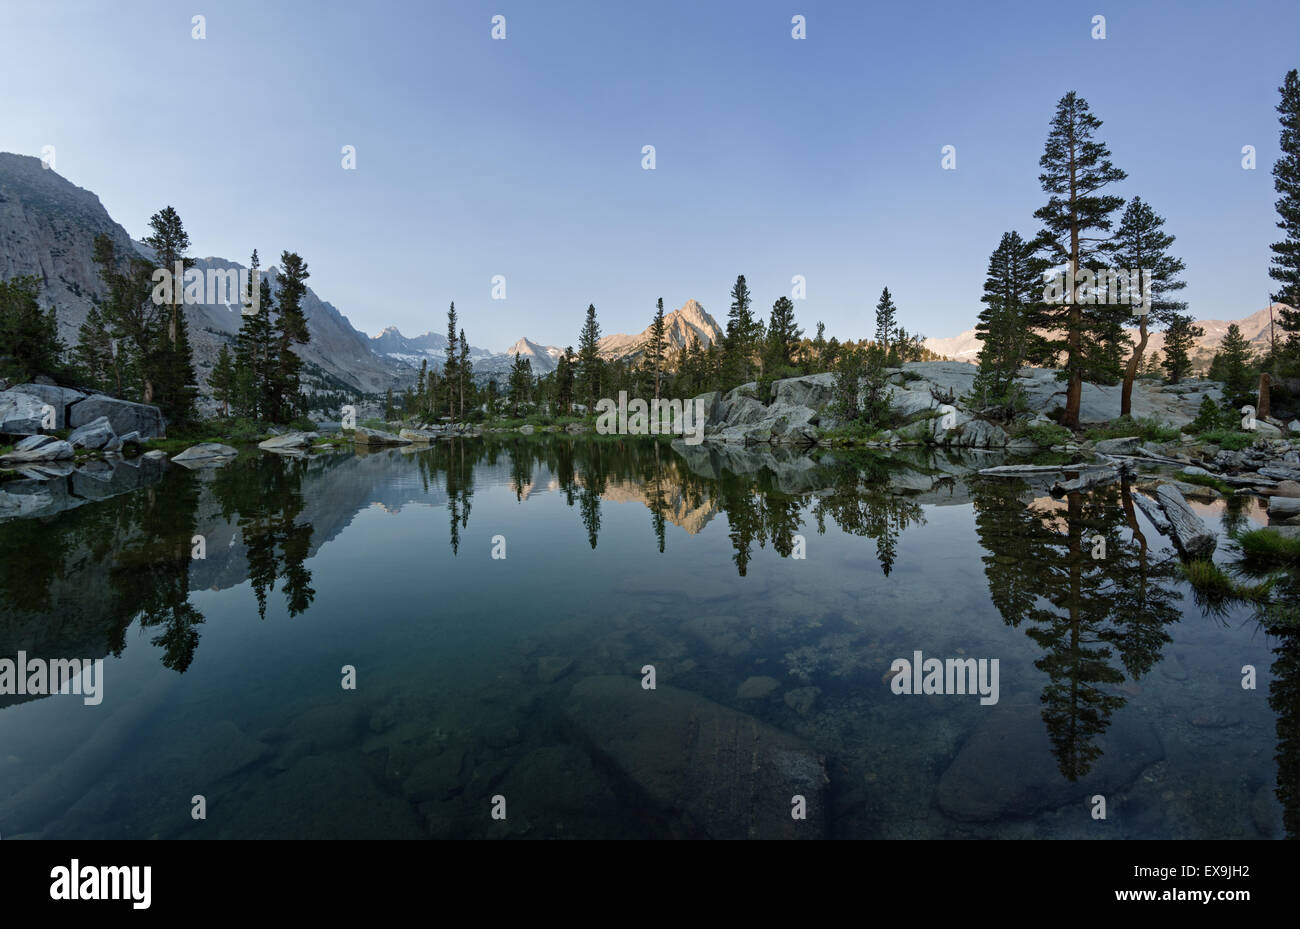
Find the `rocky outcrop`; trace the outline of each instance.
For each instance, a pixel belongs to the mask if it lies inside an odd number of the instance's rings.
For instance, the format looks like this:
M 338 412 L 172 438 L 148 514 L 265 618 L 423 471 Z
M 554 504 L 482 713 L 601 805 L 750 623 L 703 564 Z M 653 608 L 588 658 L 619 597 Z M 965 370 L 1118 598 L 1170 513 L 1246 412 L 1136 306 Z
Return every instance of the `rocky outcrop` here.
M 158 407 L 96 394 L 70 406 L 69 425 L 75 428 L 88 424 L 101 417 L 107 418 L 114 432 L 119 435 L 135 432 L 143 439 L 162 437 L 165 433 L 163 417 Z
M 752 717 L 689 692 L 661 684 L 654 690 L 643 690 L 638 678 L 601 676 L 584 679 L 573 688 L 565 708 L 565 716 L 593 752 L 616 770 L 675 835 L 724 839 L 751 838 L 822 838 L 825 830 L 825 772 L 817 753 L 799 738 Z M 808 817 L 802 821 L 791 816 L 793 797 L 803 796 Z

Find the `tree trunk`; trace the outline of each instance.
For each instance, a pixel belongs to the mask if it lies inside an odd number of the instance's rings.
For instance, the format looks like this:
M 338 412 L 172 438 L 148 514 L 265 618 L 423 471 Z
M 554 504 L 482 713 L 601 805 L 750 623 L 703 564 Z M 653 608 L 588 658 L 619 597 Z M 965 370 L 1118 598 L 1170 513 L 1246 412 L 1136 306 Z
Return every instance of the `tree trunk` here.
M 1271 381 L 1269 373 L 1265 372 L 1260 375 L 1258 391 L 1257 408 L 1256 414 L 1257 418 L 1263 419 L 1271 415 L 1270 405 Z
M 1142 316 L 1140 324 L 1140 339 L 1134 351 L 1127 364 L 1122 387 L 1120 416 L 1131 416 L 1132 394 L 1134 382 L 1143 360 L 1144 352 L 1149 340 L 1149 336 L 1146 324 L 1146 316 Z

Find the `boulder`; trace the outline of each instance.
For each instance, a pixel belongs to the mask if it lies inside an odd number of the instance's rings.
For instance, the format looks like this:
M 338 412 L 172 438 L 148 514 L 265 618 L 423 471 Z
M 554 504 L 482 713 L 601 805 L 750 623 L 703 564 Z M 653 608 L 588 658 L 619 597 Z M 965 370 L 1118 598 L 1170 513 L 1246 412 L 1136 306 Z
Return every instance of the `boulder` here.
M 68 427 L 67 412 L 69 405 L 85 398 L 86 394 L 75 389 L 43 384 L 29 383 L 13 386 L 10 390 L 37 398 L 43 406 L 48 405 L 53 411 L 53 423 L 48 428 L 60 430 Z
M 311 448 L 314 439 L 318 438 L 318 433 L 312 432 L 290 432 L 285 434 L 271 437 L 259 443 L 258 448 L 274 452 L 290 452 L 307 450 Z
M 27 435 L 40 432 L 46 419 L 48 406 L 40 397 L 13 389 L 0 392 L 0 433 Z
M 999 425 L 982 420 L 972 420 L 949 431 L 947 438 L 948 444 L 960 447 L 983 448 L 1003 448 L 1009 443 L 1009 436 Z
M 403 446 L 412 444 L 411 441 L 394 434 L 364 427 L 357 427 L 354 431 L 352 436 L 354 444 L 365 446 Z
M 192 469 L 214 467 L 219 467 L 235 459 L 238 455 L 238 451 L 230 446 L 218 443 L 202 443 L 191 447 L 172 457 L 170 461 Z
M 67 439 L 74 448 L 80 448 L 96 450 L 102 449 L 113 439 L 115 435 L 110 422 L 106 416 L 102 416 L 73 430 Z
M 566 719 L 590 747 L 639 794 L 648 810 L 665 822 L 674 836 L 720 838 L 822 838 L 825 831 L 825 772 L 817 753 L 799 738 L 752 717 L 689 692 L 660 683 L 655 690 L 643 690 L 638 678 L 598 675 L 575 684 L 565 707 Z M 799 821 L 790 816 L 793 796 L 805 797 L 807 818 Z
M 101 417 L 107 418 L 114 433 L 118 435 L 136 431 L 144 439 L 160 437 L 165 434 L 164 422 L 160 409 L 155 406 L 132 402 L 96 394 L 72 404 L 69 415 L 69 425 L 75 429 L 93 422 Z
M 69 443 L 52 436 L 32 436 L 19 443 L 12 452 L 0 457 L 0 466 L 11 468 L 31 463 L 56 461 L 74 458 L 74 449 Z

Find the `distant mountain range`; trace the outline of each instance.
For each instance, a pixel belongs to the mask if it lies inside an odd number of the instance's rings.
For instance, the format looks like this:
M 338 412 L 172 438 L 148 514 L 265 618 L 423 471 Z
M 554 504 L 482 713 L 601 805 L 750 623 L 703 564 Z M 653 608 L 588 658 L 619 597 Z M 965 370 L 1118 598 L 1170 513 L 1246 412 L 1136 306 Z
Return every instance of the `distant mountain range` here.
M 32 274 L 42 282 L 42 301 L 56 308 L 61 338 L 72 346 L 93 302 L 102 296 L 104 288 L 93 260 L 93 240 L 98 233 L 108 234 L 122 255 L 135 251 L 150 259 L 149 250 L 113 221 L 95 194 L 76 186 L 31 156 L 0 153 L 0 279 Z M 306 390 L 327 390 L 371 395 L 412 385 L 422 360 L 438 371 L 445 361 L 446 337 L 434 331 L 408 338 L 393 326 L 372 337 L 355 328 L 344 314 L 309 288 L 303 303 L 312 340 L 296 349 L 304 361 Z M 225 302 L 185 306 L 197 374 L 204 389 L 221 345 L 232 343 L 241 323 L 241 306 Z M 500 379 L 507 375 L 517 354 L 528 357 L 536 374 L 553 372 L 565 347 L 538 342 L 524 336 L 502 353 L 471 346 L 470 355 L 478 377 Z M 693 298 L 664 317 L 671 358 L 684 344 L 714 345 L 724 336 L 721 326 Z M 973 329 L 954 337 L 925 339 L 928 349 L 955 360 L 974 361 L 980 346 Z M 637 357 L 649 335 L 649 327 L 638 334 L 608 334 L 599 341 L 601 354 L 608 359 Z M 1218 320 L 1199 321 L 1206 333 L 1197 341 L 1193 360 L 1206 366 L 1230 323 Z M 1268 345 L 1268 308 L 1236 321 L 1258 350 Z M 241 269 L 245 266 L 225 258 L 209 257 L 195 261 L 200 271 Z M 264 269 L 274 293 L 278 291 L 278 273 L 274 267 Z M 1153 332 L 1148 351 L 1161 351 L 1164 337 Z
M 509 373 L 516 354 L 529 359 L 534 374 L 546 374 L 555 370 L 565 348 L 552 345 L 544 345 L 524 337 L 499 354 L 472 347 L 470 352 L 475 374 L 495 377 Z M 431 368 L 440 371 L 445 361 L 447 340 L 445 336 L 433 332 L 410 338 L 405 337 L 393 326 L 371 339 L 372 350 L 383 357 L 417 367 L 426 358 Z M 716 321 L 692 298 L 679 309 L 665 314 L 665 337 L 671 355 L 684 345 L 700 343 L 707 347 L 721 338 L 724 333 Z M 612 359 L 640 356 L 643 344 L 651 337 L 648 327 L 636 335 L 613 334 L 602 337 L 598 343 L 601 356 Z
M 1241 319 L 1227 321 L 1210 319 L 1195 322 L 1205 331 L 1203 335 L 1195 340 L 1191 355 L 1193 363 L 1200 369 L 1207 368 L 1230 325 L 1235 322 L 1257 353 L 1265 351 L 1270 343 L 1270 307 L 1266 307 Z M 953 360 L 975 362 L 982 344 L 976 337 L 974 329 L 970 329 L 954 337 L 925 339 L 925 346 L 933 352 Z M 1154 352 L 1163 351 L 1164 335 L 1159 331 L 1152 331 L 1146 352 L 1148 357 Z M 1279 310 L 1287 308 L 1283 303 L 1270 305 L 1275 321 L 1280 315 Z M 1135 344 L 1139 336 L 1137 327 L 1127 329 Z M 1277 331 L 1279 340 L 1286 339 L 1279 327 Z
M 0 152 L 0 279 L 30 275 L 42 282 L 42 302 L 56 308 L 60 337 L 71 347 L 93 303 L 105 295 L 93 257 L 93 240 L 100 233 L 110 235 L 119 254 L 137 252 L 152 261 L 151 252 L 111 218 L 96 195 L 69 182 L 34 157 Z M 372 394 L 412 385 L 422 360 L 438 371 L 445 360 L 446 336 L 433 332 L 408 338 L 391 326 L 373 338 L 354 327 L 346 316 L 308 287 L 304 307 L 311 339 L 295 349 L 304 360 L 306 389 Z M 185 305 L 197 375 L 205 394 L 211 369 L 223 344 L 232 344 L 242 322 L 239 302 Z M 553 372 L 564 348 L 521 338 L 503 353 L 470 346 L 470 354 L 477 376 L 497 379 L 508 374 L 517 353 L 529 358 L 536 374 Z M 707 345 L 721 337 L 721 327 L 692 299 L 679 310 L 666 315 L 667 338 L 674 347 L 700 339 Z M 637 354 L 649 331 L 635 335 L 613 334 L 601 339 L 601 353 L 609 359 Z M 241 269 L 247 266 L 221 257 L 204 257 L 194 262 L 199 271 Z M 262 269 L 276 295 L 279 283 L 277 269 Z

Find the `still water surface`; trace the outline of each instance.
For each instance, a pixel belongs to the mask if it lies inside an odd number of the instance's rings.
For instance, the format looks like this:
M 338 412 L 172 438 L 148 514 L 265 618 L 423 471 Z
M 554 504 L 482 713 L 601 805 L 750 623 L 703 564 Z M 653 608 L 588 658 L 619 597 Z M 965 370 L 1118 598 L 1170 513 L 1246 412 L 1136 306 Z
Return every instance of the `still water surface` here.
M 433 448 L 293 459 L 253 453 L 218 471 L 166 470 L 134 490 L 45 517 L 0 521 L 0 656 L 104 658 L 103 703 L 87 707 L 78 696 L 0 697 L 0 836 L 59 837 L 629 837 L 710 834 L 709 825 L 654 806 L 656 783 L 677 776 L 671 756 L 645 772 L 610 763 L 567 701 L 574 685 L 600 674 L 639 679 L 652 664 L 659 684 L 731 708 L 802 739 L 825 764 L 824 834 L 835 837 L 902 838 L 1015 837 L 1283 837 L 1283 801 L 1293 804 L 1300 668 L 1295 641 L 1267 634 L 1247 609 L 1199 606 L 1126 483 L 1059 500 L 1020 482 L 972 478 L 966 468 L 1003 463 L 995 455 L 968 462 L 930 453 L 884 458 L 683 449 L 659 443 L 514 437 L 443 443 Z M 886 683 L 892 660 L 924 656 L 999 659 L 999 703 L 981 707 L 978 696 L 898 696 Z M 1264 518 L 1249 503 L 1200 507 L 1223 530 Z M 1242 689 L 1242 666 L 1257 668 L 1257 689 Z M 506 820 L 491 819 L 494 796 L 508 798 Z M 355 667 L 356 690 L 342 688 L 343 666 Z M 1106 819 L 1093 818 L 1096 795 L 1105 796 Z M 207 819 L 191 816 L 201 794 Z

